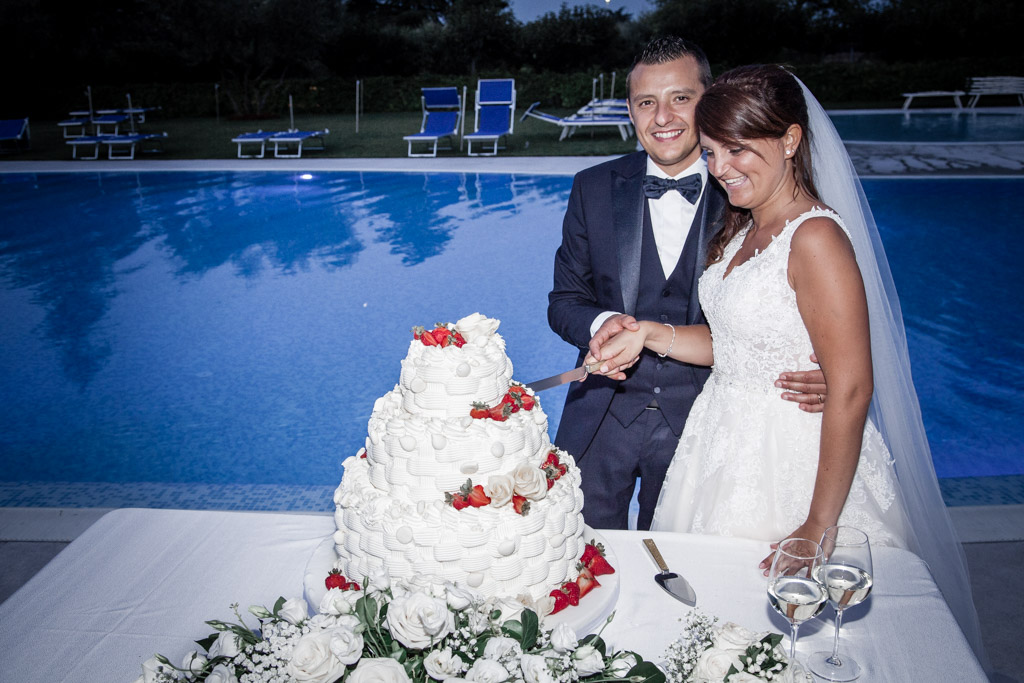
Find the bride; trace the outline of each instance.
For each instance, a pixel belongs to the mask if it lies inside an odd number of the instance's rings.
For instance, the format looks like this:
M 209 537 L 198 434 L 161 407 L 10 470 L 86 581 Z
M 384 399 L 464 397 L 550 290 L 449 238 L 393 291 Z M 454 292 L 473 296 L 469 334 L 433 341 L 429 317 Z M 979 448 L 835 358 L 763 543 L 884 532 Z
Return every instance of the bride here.
M 827 526 L 839 523 L 860 527 L 874 544 L 908 547 L 926 560 L 949 605 L 981 658 L 980 636 L 966 575 L 966 561 L 940 496 L 912 382 L 899 304 L 874 222 L 846 150 L 821 106 L 794 76 L 780 66 L 749 66 L 723 73 L 697 102 L 696 121 L 710 172 L 728 193 L 730 206 L 721 229 L 708 246 L 708 266 L 699 283 L 699 300 L 709 324 L 677 327 L 653 321 L 631 321 L 625 331 L 593 341 L 601 350 L 587 362 L 600 361 L 600 373 L 619 379 L 643 348 L 689 363 L 714 366 L 710 378 L 693 406 L 662 489 L 651 529 L 727 535 L 777 542 L 790 535 L 818 539 Z M 788 410 L 777 398 L 773 368 L 793 366 L 805 370 L 810 352 L 816 353 L 829 389 L 822 414 Z M 759 566 L 770 567 L 772 553 Z

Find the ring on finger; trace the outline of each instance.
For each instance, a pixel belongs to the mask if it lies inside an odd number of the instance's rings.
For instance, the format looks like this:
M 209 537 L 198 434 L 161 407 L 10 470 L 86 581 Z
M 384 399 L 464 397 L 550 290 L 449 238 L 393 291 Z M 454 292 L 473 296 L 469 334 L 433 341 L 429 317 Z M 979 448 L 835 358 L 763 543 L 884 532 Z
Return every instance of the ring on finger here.
M 823 404 L 824 402 L 823 396 L 821 394 L 817 394 L 818 400 L 820 404 Z

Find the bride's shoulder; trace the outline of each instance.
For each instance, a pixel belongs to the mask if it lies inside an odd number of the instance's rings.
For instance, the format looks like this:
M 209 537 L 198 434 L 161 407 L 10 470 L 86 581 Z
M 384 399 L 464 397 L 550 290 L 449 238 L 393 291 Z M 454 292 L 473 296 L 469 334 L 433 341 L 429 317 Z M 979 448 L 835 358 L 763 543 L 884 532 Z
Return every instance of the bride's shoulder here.
M 791 227 L 793 234 L 791 244 L 791 250 L 798 253 L 805 252 L 809 255 L 829 251 L 838 250 L 852 254 L 852 245 L 845 227 L 840 216 L 830 208 L 820 204 L 800 214 Z

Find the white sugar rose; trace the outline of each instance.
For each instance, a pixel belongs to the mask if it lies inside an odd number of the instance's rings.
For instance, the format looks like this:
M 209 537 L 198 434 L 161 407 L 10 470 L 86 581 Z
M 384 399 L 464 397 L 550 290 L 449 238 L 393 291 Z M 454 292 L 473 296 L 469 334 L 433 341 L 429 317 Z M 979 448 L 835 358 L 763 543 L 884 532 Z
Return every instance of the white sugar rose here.
M 704 651 L 696 663 L 694 671 L 697 680 L 704 680 L 719 681 L 723 679 L 731 667 L 735 666 L 738 670 L 743 667 L 739 659 L 740 650 L 726 650 L 712 647 Z
M 356 603 L 363 594 L 359 591 L 350 590 L 344 591 L 338 588 L 331 588 L 326 592 L 319 605 L 318 611 L 322 614 L 334 616 L 348 614 L 352 614 L 355 610 Z
M 443 639 L 454 627 L 454 619 L 444 600 L 437 599 L 421 593 L 410 593 L 392 601 L 389 607 L 386 619 L 389 630 L 399 642 L 407 647 L 415 649 L 423 649 Z
M 206 657 L 193 650 L 186 655 L 182 661 L 181 668 L 187 672 L 194 674 L 200 673 L 206 665 L 208 661 Z
M 474 313 L 459 320 L 455 325 L 455 329 L 462 334 L 469 343 L 473 343 L 476 339 L 484 339 L 495 332 L 500 324 L 498 320 L 486 317 L 479 313 Z
M 502 665 L 495 661 L 487 659 L 478 659 L 469 670 L 466 674 L 465 679 L 477 683 L 501 683 L 509 678 L 509 673 Z
M 550 670 L 547 661 L 543 656 L 530 654 L 524 654 L 520 662 L 520 665 L 525 683 L 555 683 L 555 679 Z
M 465 667 L 464 661 L 459 657 L 453 654 L 450 648 L 445 648 L 442 650 L 431 650 L 424 659 L 424 667 L 428 675 L 435 680 L 441 681 L 458 676 L 462 672 Z
M 330 637 L 329 645 L 331 653 L 343 664 L 348 665 L 354 664 L 360 659 L 364 644 L 363 636 L 348 628 L 336 628 L 329 631 Z
M 612 675 L 619 678 L 624 678 L 629 671 L 635 666 L 641 662 L 640 658 L 637 654 L 630 652 L 620 653 L 612 662 L 609 669 Z
M 332 631 L 319 631 L 309 633 L 302 636 L 297 640 L 287 667 L 287 673 L 294 681 L 306 683 L 332 683 L 345 673 L 345 666 L 331 651 Z
M 445 583 L 446 599 L 447 603 L 450 608 L 455 611 L 461 611 L 469 607 L 473 602 L 475 596 L 473 592 L 467 589 L 457 586 L 451 582 Z
M 557 624 L 552 631 L 550 638 L 552 647 L 559 653 L 563 653 L 570 652 L 576 649 L 578 642 L 577 635 L 572 627 L 563 622 Z
M 489 476 L 484 488 L 485 493 L 491 500 L 490 506 L 501 507 L 506 505 L 511 501 L 515 486 L 515 483 L 510 476 L 503 474 L 493 474 Z
M 210 659 L 220 656 L 232 658 L 239 654 L 240 650 L 237 636 L 232 631 L 222 631 L 216 640 L 211 646 L 208 651 Z
M 402 665 L 392 658 L 365 658 L 360 660 L 356 667 L 347 678 L 345 683 L 410 683 L 410 678 Z
M 543 470 L 524 461 L 512 473 L 515 493 L 531 500 L 540 500 L 546 497 L 548 489 L 546 476 Z
M 300 598 L 290 598 L 284 602 L 278 613 L 279 617 L 291 624 L 298 625 L 307 619 L 308 613 L 305 600 Z
M 204 680 L 208 683 L 238 683 L 238 679 L 235 675 L 234 670 L 225 664 L 217 664 Z
M 727 622 L 719 628 L 715 637 L 715 643 L 717 647 L 728 649 L 746 649 L 746 647 L 758 638 L 757 634 L 750 630 L 733 622 Z
M 483 656 L 485 659 L 498 660 L 505 656 L 511 652 L 517 658 L 523 653 L 519 642 L 511 638 L 505 637 L 493 637 L 488 640 L 484 650 Z
M 572 655 L 576 669 L 580 677 L 584 677 L 604 670 L 604 662 L 601 653 L 590 644 L 579 646 Z

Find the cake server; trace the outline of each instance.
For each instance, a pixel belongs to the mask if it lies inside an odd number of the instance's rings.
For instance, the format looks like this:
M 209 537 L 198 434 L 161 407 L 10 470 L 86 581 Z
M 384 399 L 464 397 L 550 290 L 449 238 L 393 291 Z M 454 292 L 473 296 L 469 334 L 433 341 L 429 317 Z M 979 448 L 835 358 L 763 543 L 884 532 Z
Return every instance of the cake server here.
M 696 606 L 696 595 L 694 590 L 687 580 L 675 573 L 670 572 L 662 556 L 653 539 L 643 539 L 643 543 L 661 571 L 654 576 L 655 580 L 664 590 L 677 599 L 690 606 Z
M 534 392 L 538 392 L 564 384 L 568 382 L 581 380 L 587 377 L 592 371 L 600 366 L 600 362 L 596 362 L 590 365 L 583 365 L 575 369 L 546 378 L 529 383 L 525 386 Z

